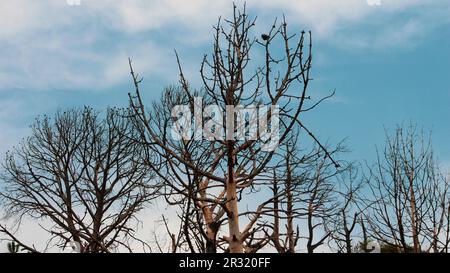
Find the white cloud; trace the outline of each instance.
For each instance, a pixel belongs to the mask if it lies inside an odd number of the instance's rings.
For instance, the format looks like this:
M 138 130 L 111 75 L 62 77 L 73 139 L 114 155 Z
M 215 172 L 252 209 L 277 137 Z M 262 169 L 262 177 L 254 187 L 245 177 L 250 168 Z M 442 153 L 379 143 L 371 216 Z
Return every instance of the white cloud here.
M 200 47 L 211 40 L 211 27 L 220 15 L 227 17 L 231 15 L 233 2 L 226 0 L 209 1 L 203 0 L 173 0 L 169 1 L 159 0 L 148 1 L 140 0 L 121 1 L 115 0 L 82 0 L 80 6 L 70 6 L 63 0 L 32 1 L 28 0 L 0 1 L 0 46 L 3 56 L 0 62 L 0 89 L 19 88 L 34 90 L 39 89 L 53 89 L 100 88 L 109 87 L 128 79 L 126 59 L 129 55 L 137 60 L 145 60 L 145 64 L 139 62 L 143 67 L 142 73 L 165 77 L 174 67 L 172 47 Z M 262 29 L 270 25 L 274 17 L 285 13 L 293 29 L 312 28 L 316 38 L 330 41 L 352 47 L 395 46 L 407 44 L 430 25 L 430 18 L 435 22 L 448 22 L 448 7 L 443 0 L 383 0 L 381 6 L 369 6 L 365 0 L 311 0 L 291 1 L 247 0 L 247 6 L 251 14 L 260 15 L 258 29 Z M 428 7 L 407 21 L 391 22 L 385 18 L 393 18 L 397 14 L 414 8 L 420 5 Z M 377 30 L 370 33 L 354 34 L 346 28 L 365 24 L 370 20 L 381 20 L 373 23 Z M 169 40 L 161 42 L 161 37 L 167 37 L 172 34 Z M 244 1 L 236 1 L 240 7 Z
M 37 1 L 32 1 L 19 0 L 17 1 L 3 1 L 0 5 L 0 38 L 5 39 L 10 38 L 15 36 L 19 33 L 27 32 L 37 27 L 41 24 L 40 19 L 42 19 L 40 15 L 43 5 L 39 5 Z
M 216 22 L 218 16 L 230 16 L 232 11 L 231 1 L 227 0 L 208 1 L 202 0 L 193 0 L 189 1 L 179 0 L 166 1 L 162 0 L 147 1 L 143 0 L 118 1 L 110 0 L 87 2 L 87 7 L 99 12 L 106 18 L 113 19 L 111 25 L 123 31 L 137 32 L 158 29 L 173 26 L 194 30 L 209 31 L 208 27 Z M 328 34 L 344 24 L 357 22 L 374 13 L 388 13 L 399 12 L 419 6 L 429 5 L 442 6 L 447 1 L 437 0 L 383 0 L 380 6 L 369 6 L 366 0 L 347 0 L 343 1 L 327 0 L 301 0 L 297 1 L 285 0 L 236 0 L 235 3 L 240 7 L 245 1 L 249 9 L 258 14 L 268 14 L 272 17 L 285 13 L 293 21 L 308 25 L 321 35 Z

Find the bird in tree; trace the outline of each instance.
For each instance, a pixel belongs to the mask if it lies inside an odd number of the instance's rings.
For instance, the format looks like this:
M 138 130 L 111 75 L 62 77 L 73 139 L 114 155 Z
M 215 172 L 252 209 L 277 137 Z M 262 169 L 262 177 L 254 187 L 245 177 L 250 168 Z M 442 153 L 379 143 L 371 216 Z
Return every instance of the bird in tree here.
M 266 34 L 262 34 L 261 37 L 264 41 L 268 41 L 270 37 L 270 36 Z

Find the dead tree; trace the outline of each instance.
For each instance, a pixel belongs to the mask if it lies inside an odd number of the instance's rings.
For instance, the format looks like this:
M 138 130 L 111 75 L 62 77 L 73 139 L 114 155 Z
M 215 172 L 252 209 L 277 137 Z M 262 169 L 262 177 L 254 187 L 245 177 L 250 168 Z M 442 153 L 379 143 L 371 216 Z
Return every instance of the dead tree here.
M 212 249 L 220 248 L 231 253 L 240 253 L 264 242 L 264 237 L 255 244 L 256 221 L 270 209 L 272 198 L 262 202 L 253 210 L 240 212 L 238 204 L 245 197 L 244 193 L 253 194 L 258 181 L 269 175 L 267 168 L 270 164 L 276 150 L 268 147 L 284 143 L 294 126 L 298 126 L 322 148 L 327 158 L 337 165 L 317 139 L 302 121 L 301 114 L 315 108 L 325 98 L 312 100 L 307 91 L 311 80 L 312 54 L 312 46 L 311 33 L 289 34 L 286 21 L 274 22 L 260 42 L 252 32 L 256 22 L 246 14 L 245 6 L 241 12 L 235 7 L 231 20 L 220 20 L 214 29 L 214 40 L 212 54 L 204 56 L 200 71 L 202 82 L 203 101 L 214 104 L 218 107 L 217 115 L 221 115 L 231 109 L 266 106 L 268 110 L 264 116 L 265 122 L 256 138 L 246 136 L 243 140 L 238 137 L 240 133 L 239 119 L 251 124 L 250 118 L 238 118 L 235 114 L 220 116 L 218 125 L 226 130 L 213 130 L 211 122 L 217 121 L 212 114 L 207 112 L 203 120 L 192 116 L 192 129 L 204 128 L 210 125 L 207 136 L 198 138 L 192 133 L 180 140 L 175 140 L 169 135 L 175 123 L 173 116 L 162 116 L 156 111 L 149 111 L 144 104 L 139 88 L 142 80 L 133 70 L 130 63 L 131 72 L 136 91 L 130 95 L 131 116 L 136 126 L 142 129 L 141 142 L 153 147 L 167 167 L 165 171 L 157 174 L 171 186 L 175 180 L 178 186 L 172 187 L 168 195 L 180 195 L 193 201 L 204 223 L 203 232 L 214 245 Z M 180 76 L 180 87 L 184 95 L 180 97 L 191 107 L 201 105 L 184 74 L 180 60 L 176 53 Z M 222 225 L 228 225 L 228 234 L 220 237 L 221 243 L 216 240 Z M 243 217 L 248 217 L 247 224 L 243 227 L 239 226 Z M 281 121 L 278 130 L 274 130 L 278 116 Z M 260 47 L 263 53 L 258 55 L 256 47 Z M 252 238 L 252 247 L 245 245 Z M 281 55 L 274 54 L 281 47 Z M 279 112 L 275 111 L 278 104 Z M 180 113 L 175 113 L 178 118 Z
M 274 193 L 273 208 L 273 222 L 263 225 L 273 232 L 270 236 L 272 244 L 279 253 L 290 253 L 297 252 L 297 245 L 302 240 L 306 241 L 307 252 L 311 253 L 329 240 L 333 232 L 328 229 L 329 219 L 334 219 L 338 213 L 338 208 L 341 204 L 338 197 L 339 185 L 338 176 L 348 169 L 343 162 L 339 162 L 342 168 L 336 169 L 333 163 L 327 161 L 321 148 L 316 146 L 309 152 L 299 151 L 296 147 L 295 140 L 283 153 L 284 157 L 275 168 L 278 172 L 274 172 L 274 178 L 272 184 L 272 189 Z M 330 154 L 336 155 L 344 149 L 339 144 Z
M 215 253 L 218 249 L 218 234 L 220 227 L 223 223 L 223 216 L 225 212 L 223 198 L 224 194 L 223 190 L 216 197 L 207 192 L 211 190 L 220 190 L 220 185 L 210 185 L 210 178 L 192 168 L 193 164 L 210 168 L 211 173 L 222 170 L 219 164 L 220 156 L 215 149 L 212 141 L 192 140 L 175 141 L 170 138 L 170 127 L 172 119 L 172 109 L 178 105 L 186 104 L 193 108 L 194 104 L 182 89 L 175 87 L 169 87 L 164 90 L 161 100 L 152 104 L 151 114 L 154 127 L 162 141 L 159 146 L 152 143 L 147 134 L 149 124 L 145 123 L 133 112 L 128 116 L 140 133 L 136 141 L 146 143 L 149 151 L 157 156 L 148 161 L 144 161 L 156 174 L 163 187 L 160 193 L 168 205 L 178 208 L 178 220 L 180 224 L 180 229 L 177 235 L 177 247 L 179 251 Z M 192 96 L 202 96 L 200 92 L 193 92 Z
M 352 253 L 355 246 L 354 241 L 359 238 L 358 229 L 360 222 L 362 209 L 364 210 L 359 199 L 359 195 L 364 195 L 363 188 L 363 181 L 359 174 L 359 167 L 354 164 L 350 164 L 345 171 L 336 177 L 336 186 L 333 194 L 335 195 L 336 201 L 336 214 L 332 217 L 325 219 L 325 229 L 330 232 L 329 244 L 330 248 L 335 250 L 340 253 Z M 363 242 L 363 245 L 367 245 L 367 239 Z
M 105 115 L 88 108 L 58 112 L 53 119 L 46 116 L 38 118 L 32 126 L 32 134 L 17 147 L 8 153 L 3 163 L 1 202 L 6 212 L 6 216 L 20 221 L 24 217 L 30 217 L 34 219 L 47 219 L 53 224 L 49 227 L 44 227 L 51 237 L 51 242 L 61 247 L 73 242 L 79 245 L 82 252 L 109 252 L 119 249 L 131 251 L 130 242 L 135 240 L 145 243 L 134 236 L 139 222 L 136 216 L 148 201 L 154 198 L 157 188 L 153 183 L 151 169 L 143 163 L 143 158 L 148 156 L 139 144 L 134 142 L 136 131 L 119 110 L 109 109 Z M 3 226 L 1 231 L 16 241 L 20 241 Z M 31 251 L 35 248 L 25 247 Z
M 292 253 L 296 252 L 296 247 L 300 238 L 299 215 L 296 214 L 297 203 L 295 203 L 299 193 L 303 181 L 305 181 L 305 173 L 302 168 L 307 165 L 313 164 L 318 157 L 316 149 L 309 153 L 299 151 L 298 144 L 300 133 L 297 126 L 289 137 L 290 141 L 279 147 L 277 154 L 278 160 L 277 164 L 273 166 L 273 177 L 268 181 L 268 185 L 271 189 L 273 193 L 273 213 L 268 217 L 274 220 L 261 223 L 264 227 L 271 244 L 278 253 Z
M 306 241 L 307 252 L 312 253 L 320 246 L 324 244 L 330 237 L 332 233 L 326 227 L 327 220 L 334 217 L 338 212 L 337 208 L 339 203 L 335 194 L 337 185 L 336 176 L 346 169 L 344 168 L 336 169 L 332 163 L 328 163 L 320 152 L 313 165 L 308 167 L 301 184 L 300 191 L 296 200 L 297 206 L 296 213 L 306 223 L 307 231 L 305 237 Z M 340 148 L 339 146 L 333 153 L 339 152 Z
M 423 133 L 418 131 L 416 126 L 412 125 L 405 129 L 398 126 L 394 135 L 386 137 L 386 145 L 375 166 L 369 169 L 369 174 L 367 181 L 370 191 L 370 196 L 366 198 L 365 203 L 370 209 L 366 210 L 364 214 L 366 220 L 368 233 L 371 237 L 392 248 L 396 248 L 398 252 L 446 252 L 448 247 L 448 222 L 449 217 L 448 180 L 440 171 L 432 152 L 431 138 L 426 138 Z

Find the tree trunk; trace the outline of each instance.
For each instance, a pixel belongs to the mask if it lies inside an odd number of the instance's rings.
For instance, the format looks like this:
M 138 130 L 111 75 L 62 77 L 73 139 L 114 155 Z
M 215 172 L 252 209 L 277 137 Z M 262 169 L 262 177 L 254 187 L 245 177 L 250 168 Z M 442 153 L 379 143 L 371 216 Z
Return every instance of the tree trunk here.
M 234 152 L 233 154 L 234 146 L 233 141 L 229 140 L 227 146 L 228 167 L 227 174 L 228 181 L 227 184 L 227 206 L 228 212 L 227 212 L 229 227 L 229 249 L 230 253 L 243 253 L 243 243 L 241 237 L 239 223 L 238 203 L 237 196 L 237 189 L 234 174 Z
M 413 245 L 413 249 L 414 253 L 416 253 L 420 252 L 420 247 L 419 242 L 417 229 L 416 214 L 416 206 L 415 193 L 413 187 L 413 182 L 412 180 L 413 178 L 411 174 L 410 181 L 410 199 L 411 219 L 412 231 Z
M 288 252 L 290 253 L 294 253 L 295 251 L 295 244 L 296 238 L 294 238 L 295 234 L 294 235 L 293 220 L 293 199 L 291 189 L 292 183 L 292 179 L 290 166 L 288 161 L 286 186 L 287 204 L 287 223 L 288 245 Z
M 205 248 L 206 253 L 215 253 L 217 252 L 217 248 L 216 239 L 218 229 L 216 223 L 214 223 L 211 210 L 206 206 L 204 206 L 203 211 L 204 217 L 206 224 L 206 237 L 207 235 L 206 242 L 206 250 Z

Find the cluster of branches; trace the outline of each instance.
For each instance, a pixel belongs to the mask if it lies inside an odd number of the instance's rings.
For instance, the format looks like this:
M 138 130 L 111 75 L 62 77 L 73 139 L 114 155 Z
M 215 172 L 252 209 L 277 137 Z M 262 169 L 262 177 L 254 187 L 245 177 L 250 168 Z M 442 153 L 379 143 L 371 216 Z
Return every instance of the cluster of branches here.
M 166 88 L 159 100 L 147 106 L 140 89 L 142 80 L 129 63 L 135 90 L 129 94 L 130 107 L 126 109 L 109 109 L 105 115 L 88 108 L 57 113 L 54 120 L 47 117 L 38 118 L 32 128 L 32 135 L 6 156 L 3 165 L 0 199 L 7 217 L 14 218 L 19 225 L 24 217 L 49 220 L 53 226 L 43 227 L 51 236 L 50 243 L 63 247 L 74 242 L 81 252 L 109 252 L 125 249 L 132 252 L 137 241 L 147 250 L 165 252 L 206 252 L 251 253 L 266 249 L 282 253 L 305 251 L 312 253 L 321 248 L 341 252 L 370 251 L 370 243 L 375 241 L 391 251 L 406 252 L 447 252 L 450 239 L 450 214 L 448 180 L 440 171 L 427 139 L 413 128 L 406 130 L 399 128 L 393 137 L 388 137 L 384 153 L 378 156 L 377 165 L 363 167 L 337 159 L 347 150 L 342 144 L 333 146 L 325 144 L 306 126 L 304 114 L 314 110 L 322 102 L 334 94 L 320 98 L 309 94 L 312 64 L 312 40 L 310 32 L 289 33 L 286 21 L 275 21 L 259 39 L 252 35 L 256 20 L 246 15 L 245 6 L 241 11 L 234 7 L 232 19 L 219 21 L 215 27 L 212 53 L 203 57 L 200 72 L 202 87 L 196 90 L 191 87 L 176 52 L 180 78 L 179 85 Z M 272 140 L 259 134 L 257 138 L 221 138 L 216 134 L 207 138 L 174 139 L 171 134 L 176 122 L 172 109 L 179 105 L 188 105 L 193 113 L 197 107 L 205 113 L 207 104 L 215 104 L 223 114 L 230 107 L 279 106 L 279 130 L 276 149 L 264 149 Z M 153 244 L 135 236 L 142 217 L 159 212 L 142 209 L 154 199 L 161 200 L 176 212 L 176 218 L 162 215 L 161 222 L 167 233 L 166 239 L 156 235 Z M 22 249 L 33 252 L 39 251 L 20 241 L 8 227 L 0 224 L 0 232 L 4 233 Z M 238 117 L 222 117 L 233 137 L 239 134 Z M 201 128 L 206 127 L 213 117 L 192 118 L 192 123 Z M 265 122 L 272 127 L 275 112 L 270 110 Z M 250 117 L 243 117 L 246 124 L 254 122 Z
M 135 85 L 135 92 L 130 95 L 131 109 L 130 118 L 141 133 L 139 140 L 159 156 L 159 164 L 151 164 L 165 186 L 164 194 L 168 203 L 180 206 L 183 236 L 178 241 L 177 247 L 185 243 L 188 250 L 212 252 L 221 251 L 236 253 L 257 251 L 269 242 L 265 236 L 258 236 L 258 232 L 268 232 L 264 225 L 258 225 L 259 219 L 275 213 L 272 203 L 286 196 L 283 188 L 276 189 L 276 194 L 263 201 L 253 210 L 242 211 L 239 204 L 244 202 L 244 196 L 264 189 L 270 181 L 278 180 L 273 175 L 278 175 L 283 155 L 277 154 L 276 149 L 265 151 L 264 147 L 270 140 L 262 138 L 241 140 L 234 138 L 194 139 L 174 140 L 169 133 L 173 125 L 172 109 L 179 104 L 189 105 L 193 109 L 198 106 L 195 98 L 201 96 L 204 102 L 215 104 L 224 114 L 229 107 L 270 106 L 280 105 L 280 123 L 278 145 L 287 145 L 301 134 L 293 135 L 293 131 L 304 132 L 309 135 L 319 148 L 315 154 L 323 156 L 335 167 L 339 167 L 328 151 L 302 122 L 301 115 L 312 110 L 323 100 L 309 103 L 308 87 L 311 80 L 312 54 L 312 44 L 311 33 L 289 34 L 286 21 L 275 22 L 260 41 L 251 35 L 256 19 L 249 18 L 244 9 L 240 12 L 235 6 L 232 20 L 219 21 L 215 27 L 212 55 L 205 55 L 201 64 L 200 74 L 203 84 L 200 92 L 193 90 L 187 81 L 177 54 L 180 77 L 180 87 L 166 90 L 161 100 L 149 110 L 145 107 L 139 87 L 142 80 L 134 71 L 130 61 L 131 74 Z M 233 117 L 230 123 L 227 119 L 227 134 L 238 135 L 237 122 Z M 262 50 L 262 62 L 252 61 L 251 54 L 257 46 Z M 218 237 L 223 225 L 228 226 L 228 232 Z M 273 52 L 278 50 L 282 52 L 279 57 Z M 205 124 L 196 124 L 203 129 Z M 269 112 L 269 119 L 275 113 Z
M 89 108 L 56 113 L 54 120 L 46 116 L 37 119 L 32 128 L 32 136 L 23 141 L 21 145 L 8 153 L 2 165 L 3 171 L 1 176 L 2 184 L 0 198 L 7 217 L 13 217 L 18 225 L 26 215 L 37 220 L 47 218 L 53 225 L 49 227 L 43 227 L 51 236 L 49 244 L 55 244 L 63 248 L 72 242 L 80 252 L 108 252 L 120 246 L 130 249 L 129 241 L 135 239 L 134 228 L 140 223 L 136 215 L 154 195 L 158 185 L 153 184 L 151 169 L 142 162 L 146 156 L 132 140 L 136 132 L 118 109 L 109 109 L 103 119 L 99 113 Z M 34 252 L 39 251 L 23 243 L 11 233 L 7 227 L 2 225 L 0 231 L 5 233 L 26 250 Z
M 425 137 L 423 132 L 419 132 L 415 126 L 411 125 L 406 129 L 399 127 L 393 136 L 388 136 L 383 153 L 378 155 L 378 160 L 374 167 L 369 168 L 367 180 L 369 191 L 362 199 L 361 203 L 370 209 L 363 212 L 367 227 L 367 231 L 378 241 L 398 252 L 447 252 L 449 243 L 450 222 L 449 183 L 448 178 L 440 171 L 438 163 L 433 154 L 431 143 L 431 137 Z

